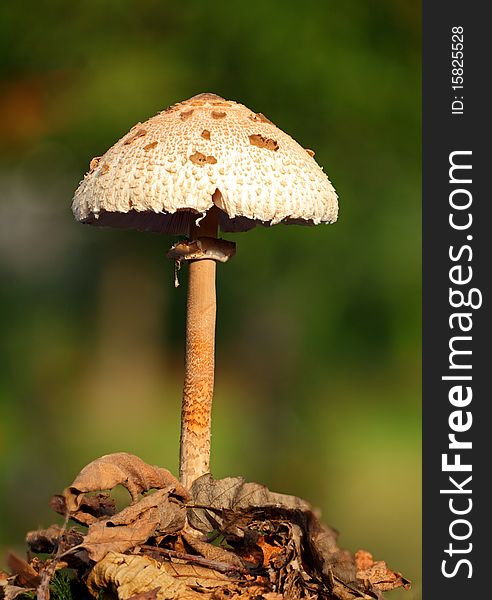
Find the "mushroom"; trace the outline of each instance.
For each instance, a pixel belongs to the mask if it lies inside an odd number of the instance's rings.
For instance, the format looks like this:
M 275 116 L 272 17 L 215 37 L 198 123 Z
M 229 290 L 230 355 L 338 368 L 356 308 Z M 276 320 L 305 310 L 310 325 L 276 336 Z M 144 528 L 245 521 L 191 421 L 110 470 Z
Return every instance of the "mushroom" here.
M 258 225 L 270 226 L 281 222 L 309 225 L 336 222 L 338 209 L 337 195 L 329 180 L 314 159 L 312 150 L 305 149 L 261 114 L 211 93 L 204 93 L 175 105 L 134 127 L 102 156 L 91 160 L 90 169 L 76 191 L 72 207 L 76 219 L 82 223 L 187 236 L 187 240 L 176 243 L 167 254 L 180 266 L 182 261 L 189 262 L 186 334 L 185 376 L 181 420 L 180 479 L 187 488 L 198 477 L 209 472 L 212 399 L 213 395 L 216 306 L 215 284 L 216 262 L 226 262 L 235 252 L 235 244 L 217 238 L 219 227 L 222 232 L 246 231 Z

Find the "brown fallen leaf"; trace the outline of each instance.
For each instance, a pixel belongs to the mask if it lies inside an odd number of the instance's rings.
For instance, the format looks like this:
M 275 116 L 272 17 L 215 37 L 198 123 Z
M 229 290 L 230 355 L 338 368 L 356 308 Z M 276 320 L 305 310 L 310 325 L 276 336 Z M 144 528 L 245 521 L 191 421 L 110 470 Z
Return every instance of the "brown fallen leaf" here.
M 249 543 L 246 547 L 238 549 L 238 553 L 243 563 L 249 567 L 249 569 L 258 569 L 262 567 L 264 562 L 264 559 L 262 551 L 259 546 L 250 544 Z
M 355 562 L 352 554 L 339 548 L 336 543 L 337 537 L 337 532 L 331 528 L 319 522 L 319 520 L 312 515 L 309 520 L 308 533 L 306 540 L 310 547 L 318 571 L 326 580 L 330 580 L 334 576 L 339 580 L 345 584 L 356 589 L 361 589 L 360 581 L 357 580 Z
M 174 486 L 170 486 L 166 489 L 162 489 L 144 497 L 138 502 L 127 507 L 111 518 L 100 520 L 90 525 L 87 533 L 80 546 L 86 549 L 91 559 L 97 562 L 101 560 L 109 551 L 122 552 L 132 549 L 136 546 L 145 542 L 151 537 L 157 534 L 172 534 L 182 530 L 185 522 L 185 510 L 183 506 L 170 500 L 170 493 L 174 491 Z
M 247 575 L 250 572 L 244 567 L 236 567 L 228 563 L 215 561 L 196 554 L 191 554 L 165 548 L 142 544 L 139 548 L 140 552 L 143 556 L 147 556 L 161 562 L 168 560 L 176 559 L 185 563 L 204 566 L 209 569 L 212 569 L 221 573 L 229 573 L 234 572 Z
M 229 564 L 234 567 L 241 568 L 244 566 L 242 560 L 237 555 L 230 551 L 225 549 L 200 540 L 183 530 L 182 536 L 187 544 L 196 552 L 203 557 L 213 561 Z
M 157 525 L 156 533 L 163 534 L 173 534 L 179 532 L 184 527 L 185 521 L 185 507 L 182 503 L 175 500 L 172 495 L 174 491 L 172 485 L 167 488 L 163 488 L 145 496 L 136 503 L 128 506 L 115 515 L 103 521 L 113 527 L 128 524 L 135 521 L 144 518 L 150 521 L 154 521 Z
M 65 551 L 81 543 L 83 539 L 82 533 L 74 529 L 70 529 L 65 531 L 58 525 L 53 525 L 44 530 L 40 530 L 29 532 L 26 536 L 26 540 L 29 550 L 34 553 L 53 553 L 57 552 L 60 545 L 63 547 L 62 551 Z
M 161 563 L 161 566 L 168 574 L 189 586 L 189 587 L 203 589 L 212 589 L 221 587 L 231 583 L 235 580 L 230 576 L 210 568 L 184 562 L 170 562 L 166 561 Z
M 98 493 L 92 496 L 82 496 L 79 509 L 71 512 L 70 519 L 84 525 L 88 526 L 102 517 L 115 515 L 116 511 L 115 500 L 106 493 Z M 51 498 L 50 505 L 53 511 L 65 516 L 68 510 L 64 495 L 56 495 Z
M 188 499 L 188 492 L 172 474 L 166 469 L 149 465 L 136 456 L 125 452 L 104 455 L 85 466 L 74 481 L 63 493 L 68 510 L 73 513 L 81 507 L 85 493 L 111 489 L 121 484 L 127 489 L 131 496 L 133 503 L 137 502 L 139 493 L 146 492 L 153 488 L 158 489 L 172 487 L 176 496 L 184 499 Z
M 293 496 L 272 492 L 266 487 L 260 484 L 246 482 L 242 477 L 228 478 L 215 481 L 210 474 L 206 474 L 194 481 L 191 490 L 193 504 L 204 508 L 188 508 L 188 520 L 192 527 L 204 533 L 208 533 L 216 529 L 223 530 L 231 516 L 231 512 L 237 513 L 238 517 L 242 514 L 258 509 L 274 509 L 286 511 L 310 511 L 310 505 L 301 499 Z M 228 513 L 227 517 L 223 516 Z
M 52 528 L 29 535 L 30 548 L 45 549 L 55 555 L 40 568 L 34 562 L 29 565 L 45 579 L 45 594 L 40 597 L 47 600 L 49 577 L 62 559 L 84 579 L 91 560 L 96 562 L 88 580 L 92 595 L 107 587 L 121 600 L 183 600 L 255 600 L 261 596 L 264 600 L 329 598 L 333 600 L 381 600 L 383 591 L 408 586 L 408 581 L 388 568 L 384 562 L 375 562 L 370 554 L 359 551 L 357 558 L 337 545 L 337 532 L 321 523 L 316 512 L 302 499 L 272 492 L 262 485 L 246 482 L 240 477 L 215 480 L 209 474 L 195 481 L 189 494 L 167 470 L 150 466 L 131 455 L 121 453 L 103 457 L 87 466 L 65 492 L 54 500 L 55 508 L 67 517 L 72 516 L 89 525 L 86 534 Z M 94 493 L 123 484 L 132 495 L 132 503 L 120 512 L 107 515 L 114 510 L 108 495 Z M 152 487 L 158 491 L 146 494 Z
M 25 594 L 33 594 L 36 590 L 36 588 L 27 588 L 15 585 L 6 580 L 1 579 L 0 582 L 0 597 L 4 600 L 15 600 L 19 596 Z
M 15 582 L 21 586 L 29 588 L 35 588 L 39 585 L 41 578 L 38 572 L 26 561 L 10 551 L 7 556 L 7 564 L 12 573 L 12 574 L 16 576 Z
M 188 506 L 187 512 L 190 526 L 204 533 L 218 531 L 226 535 L 243 537 L 257 531 L 263 531 L 266 523 L 278 523 L 277 527 L 284 528 L 282 551 L 272 558 L 277 572 L 277 587 L 288 597 L 309 595 L 313 585 L 330 591 L 331 597 L 341 600 L 353 600 L 357 598 L 379 599 L 383 586 L 399 587 L 396 580 L 389 581 L 387 572 L 362 579 L 358 577 L 354 556 L 349 552 L 337 546 L 337 531 L 321 523 L 309 504 L 299 498 L 271 492 L 265 487 L 254 483 L 247 483 L 241 478 L 228 478 L 216 481 L 209 475 L 204 475 L 193 483 L 191 490 L 192 502 Z M 242 557 L 253 556 L 255 550 L 249 545 Z
M 184 580 L 169 574 L 164 564 L 160 564 L 156 561 L 147 557 L 137 556 L 129 556 L 114 552 L 109 552 L 102 561 L 98 562 L 88 576 L 87 585 L 90 592 L 96 599 L 99 595 L 99 590 L 108 588 L 114 592 L 119 599 L 127 599 L 133 596 L 158 589 L 155 596 L 157 600 L 192 600 L 205 599 L 204 595 L 189 589 Z
M 374 562 L 372 554 L 367 551 L 361 549 L 356 552 L 355 557 L 356 565 L 358 570 L 364 570 L 368 569 L 373 566 Z
M 145 592 L 141 592 L 130 597 L 128 600 L 157 600 L 158 596 L 158 592 L 160 589 L 160 587 L 157 587 L 153 589 Z
M 247 585 L 240 587 L 231 587 L 217 588 L 213 593 L 210 600 L 282 600 L 288 598 L 285 595 L 269 591 L 268 587 L 264 585 L 256 585 L 249 583 Z M 310 600 L 314 600 L 312 596 Z
M 384 591 L 389 591 L 401 587 L 405 589 L 410 589 L 410 581 L 406 579 L 400 574 L 389 569 L 384 561 L 374 561 L 372 555 L 368 552 L 364 550 L 360 550 L 355 553 L 355 562 L 357 569 L 357 578 L 364 581 L 368 581 L 377 589 Z
M 260 536 L 257 543 L 261 550 L 263 555 L 263 566 L 268 567 L 271 561 L 275 560 L 275 558 L 278 554 L 282 552 L 282 547 L 277 544 L 274 540 L 269 540 L 264 536 Z

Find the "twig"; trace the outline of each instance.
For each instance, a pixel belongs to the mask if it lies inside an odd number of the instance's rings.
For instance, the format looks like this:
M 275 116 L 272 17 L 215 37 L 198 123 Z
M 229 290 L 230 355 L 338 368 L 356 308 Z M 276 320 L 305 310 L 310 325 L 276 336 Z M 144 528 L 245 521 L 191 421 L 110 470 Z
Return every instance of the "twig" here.
M 217 561 L 194 555 L 154 546 L 148 545 L 141 545 L 140 548 L 166 556 L 170 558 L 174 558 L 201 565 L 215 570 L 222 573 L 227 573 L 233 571 L 242 574 L 249 574 L 249 570 L 243 567 L 229 564 L 221 561 Z
M 41 575 L 41 581 L 36 592 L 36 596 L 38 600 L 49 600 L 50 598 L 49 585 L 52 577 L 61 558 L 65 554 L 62 551 L 62 538 L 66 530 L 70 516 L 68 512 L 67 512 L 62 526 L 60 530 L 58 542 L 58 547 L 56 553 L 51 562 L 43 572 Z

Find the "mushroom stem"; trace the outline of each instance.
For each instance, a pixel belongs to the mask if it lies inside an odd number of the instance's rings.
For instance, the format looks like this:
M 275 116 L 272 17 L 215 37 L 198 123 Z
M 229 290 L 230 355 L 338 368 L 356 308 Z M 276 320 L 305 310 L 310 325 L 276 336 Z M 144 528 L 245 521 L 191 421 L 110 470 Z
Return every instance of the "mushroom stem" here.
M 209 472 L 211 428 L 211 415 L 214 381 L 215 326 L 216 320 L 216 292 L 215 288 L 216 264 L 214 260 L 204 259 L 189 261 L 189 275 L 187 305 L 185 374 L 183 394 L 181 422 L 180 457 L 180 479 L 185 487 L 189 488 L 195 479 Z M 200 222 L 199 226 L 193 224 L 190 231 L 190 240 L 204 236 L 216 238 L 218 227 L 218 211 L 213 207 Z

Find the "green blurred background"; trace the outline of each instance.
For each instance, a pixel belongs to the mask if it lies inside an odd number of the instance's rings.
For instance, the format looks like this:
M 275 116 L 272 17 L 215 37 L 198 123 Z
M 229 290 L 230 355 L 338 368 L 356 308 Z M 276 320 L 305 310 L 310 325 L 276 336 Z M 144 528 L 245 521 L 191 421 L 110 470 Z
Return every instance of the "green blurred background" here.
M 50 496 L 67 485 L 83 465 L 101 454 L 125 450 L 177 472 L 180 394 L 183 372 L 185 285 L 173 288 L 173 266 L 164 256 L 173 239 L 150 234 L 83 227 L 73 221 L 70 208 L 72 194 L 93 156 L 100 155 L 133 125 L 173 103 L 208 90 L 262 112 L 306 147 L 312 148 L 340 195 L 340 218 L 336 226 L 259 228 L 233 237 L 239 251 L 232 262 L 218 267 L 217 375 L 213 427 L 212 469 L 216 477 L 239 474 L 279 491 L 303 496 L 322 509 L 325 520 L 341 531 L 340 544 L 351 549 L 366 548 L 415 581 L 414 590 L 401 597 L 418 598 L 420 580 L 420 3 L 398 0 L 204 2 L 167 0 L 87 0 L 83 2 L 20 0 L 0 4 L 0 200 L 1 348 L 0 352 L 1 546 L 21 549 L 25 531 L 57 521 L 47 506 Z

